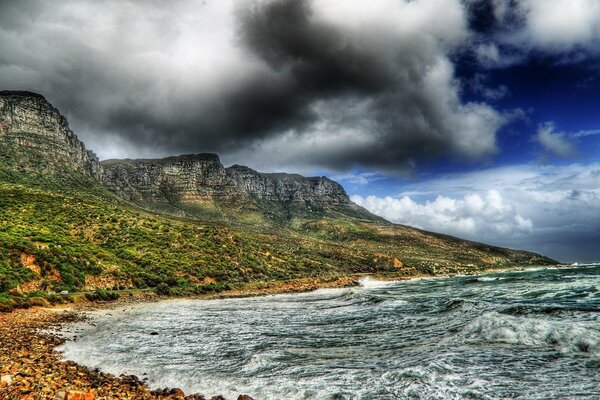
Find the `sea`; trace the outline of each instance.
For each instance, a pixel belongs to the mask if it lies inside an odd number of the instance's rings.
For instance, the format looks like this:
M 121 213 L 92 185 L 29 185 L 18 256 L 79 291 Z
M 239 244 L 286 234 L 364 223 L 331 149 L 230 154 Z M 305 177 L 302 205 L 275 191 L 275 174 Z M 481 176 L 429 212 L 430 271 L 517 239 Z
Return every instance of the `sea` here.
M 178 387 L 188 394 L 221 395 L 235 400 L 239 394 L 248 394 L 257 400 L 316 399 L 600 399 L 600 265 L 580 265 L 572 268 L 554 268 L 442 278 L 425 278 L 406 281 L 379 281 L 365 278 L 358 287 L 317 290 L 309 293 L 215 300 L 173 300 L 92 313 L 89 321 L 66 327 L 64 333 L 70 339 L 59 348 L 66 359 L 113 374 L 133 374 L 146 381 L 151 388 Z

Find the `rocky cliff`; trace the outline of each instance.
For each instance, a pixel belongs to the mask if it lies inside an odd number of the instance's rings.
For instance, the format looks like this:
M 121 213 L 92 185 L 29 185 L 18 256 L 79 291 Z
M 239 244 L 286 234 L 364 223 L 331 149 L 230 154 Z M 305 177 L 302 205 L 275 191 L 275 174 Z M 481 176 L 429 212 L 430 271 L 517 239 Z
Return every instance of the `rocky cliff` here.
M 103 169 L 102 184 L 107 188 L 126 200 L 149 206 L 156 205 L 160 210 L 173 212 L 174 208 L 184 214 L 212 211 L 235 217 L 234 212 L 239 210 L 260 212 L 270 217 L 281 219 L 288 219 L 296 215 L 315 216 L 337 213 L 371 219 L 378 219 L 362 208 L 351 202 L 341 185 L 325 177 L 305 177 L 294 174 L 274 174 L 260 173 L 250 168 L 236 165 L 225 169 L 216 154 L 196 154 L 149 160 L 108 160 L 101 163 Z M 172 209 L 164 209 L 167 204 Z
M 5 172 L 67 177 L 71 172 L 91 178 L 122 198 L 147 208 L 180 215 L 202 217 L 228 217 L 238 219 L 237 211 L 255 212 L 272 219 L 287 220 L 298 215 L 313 217 L 338 213 L 345 215 L 370 219 L 379 219 L 367 211 L 351 202 L 341 185 L 325 177 L 314 177 L 308 178 L 292 174 L 270 174 L 260 173 L 247 167 L 235 165 L 226 169 L 215 154 L 186 155 L 150 160 L 109 160 L 99 163 L 97 157 L 86 148 L 69 127 L 66 118 L 42 96 L 31 92 L 0 91 L 0 164 Z
M 71 130 L 65 117 L 42 96 L 31 92 L 11 91 L 0 91 L 0 152 L 1 160 L 4 165 L 19 171 L 47 174 L 62 173 L 68 171 L 78 171 L 90 177 L 99 177 L 101 173 L 101 168 L 97 158 L 93 152 L 86 150 L 84 145 Z

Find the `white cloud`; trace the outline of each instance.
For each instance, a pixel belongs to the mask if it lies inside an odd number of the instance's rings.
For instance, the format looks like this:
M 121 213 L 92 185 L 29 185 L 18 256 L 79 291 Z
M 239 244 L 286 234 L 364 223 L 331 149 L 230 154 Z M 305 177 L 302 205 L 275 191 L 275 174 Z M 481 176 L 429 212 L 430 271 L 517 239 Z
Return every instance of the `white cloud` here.
M 514 206 L 504 198 L 499 191 L 493 189 L 483 193 L 469 193 L 460 198 L 453 198 L 442 195 L 438 195 L 435 200 L 418 203 L 408 196 L 404 196 L 400 198 L 368 196 L 366 197 L 352 196 L 353 201 L 374 213 L 394 222 L 400 223 L 428 230 L 442 232 L 454 235 L 474 238 L 485 236 L 489 237 L 502 235 L 506 236 L 531 232 L 533 228 L 533 222 L 517 213 Z
M 580 137 L 584 137 L 591 136 L 600 135 L 600 129 L 591 129 L 587 130 L 583 130 L 576 132 L 573 136 L 578 138 Z
M 597 54 L 600 50 L 600 1 L 593 0 L 493 0 L 492 4 L 495 18 L 501 27 L 502 34 L 495 37 L 503 44 L 514 46 L 526 52 L 534 49 L 550 53 L 559 53 L 565 55 L 564 62 L 571 62 L 580 60 L 585 57 L 585 53 Z M 510 52 L 503 54 L 495 44 L 482 44 L 476 52 L 484 62 L 498 66 L 507 65 L 506 57 L 511 58 Z
M 449 175 L 407 186 L 405 192 L 393 197 L 361 196 L 352 196 L 352 200 L 391 221 L 487 243 L 536 251 L 563 261 L 600 261 L 600 255 L 600 164 L 573 164 L 565 166 L 517 165 L 462 174 Z
M 569 140 L 568 135 L 564 132 L 557 132 L 553 122 L 547 122 L 539 127 L 538 131 L 534 138 L 537 142 L 541 144 L 545 151 L 561 157 L 573 157 L 576 153 L 574 146 Z
M 521 0 L 521 6 L 527 17 L 527 21 L 525 33 L 529 41 L 537 47 L 542 49 L 563 51 L 577 47 L 598 49 L 598 41 L 600 37 L 600 3 L 596 0 Z

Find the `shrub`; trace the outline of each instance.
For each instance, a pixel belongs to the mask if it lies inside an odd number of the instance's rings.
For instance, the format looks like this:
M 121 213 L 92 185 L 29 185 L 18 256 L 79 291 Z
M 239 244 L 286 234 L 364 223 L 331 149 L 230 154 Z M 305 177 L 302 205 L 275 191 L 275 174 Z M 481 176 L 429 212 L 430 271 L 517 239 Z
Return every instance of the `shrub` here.
M 159 295 L 169 295 L 171 294 L 171 290 L 169 286 L 165 283 L 161 283 L 155 287 L 155 292 Z
M 93 301 L 110 301 L 115 300 L 119 298 L 119 294 L 111 291 L 101 289 L 97 289 L 92 293 L 86 293 L 85 296 L 88 300 Z

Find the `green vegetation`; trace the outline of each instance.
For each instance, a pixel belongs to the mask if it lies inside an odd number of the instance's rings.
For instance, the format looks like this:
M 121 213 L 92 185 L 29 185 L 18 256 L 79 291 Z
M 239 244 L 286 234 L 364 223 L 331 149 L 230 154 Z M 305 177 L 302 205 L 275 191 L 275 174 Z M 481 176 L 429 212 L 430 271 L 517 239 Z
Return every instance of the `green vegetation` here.
M 546 263 L 552 261 L 531 253 L 501 249 L 417 230 L 412 228 L 345 217 L 316 219 L 294 218 L 286 225 L 271 223 L 227 225 L 213 221 L 200 221 L 149 213 L 125 203 L 84 177 L 64 175 L 60 180 L 33 174 L 10 173 L 5 171 L 0 178 L 0 241 L 0 309 L 39 303 L 42 297 L 54 302 L 72 301 L 70 296 L 55 295 L 62 291 L 83 292 L 89 300 L 110 300 L 119 295 L 109 290 L 150 289 L 161 295 L 189 296 L 238 288 L 250 283 L 280 281 L 309 277 L 330 278 L 360 273 L 377 273 L 403 275 L 476 272 L 482 269 Z M 247 221 L 256 221 L 250 213 Z

